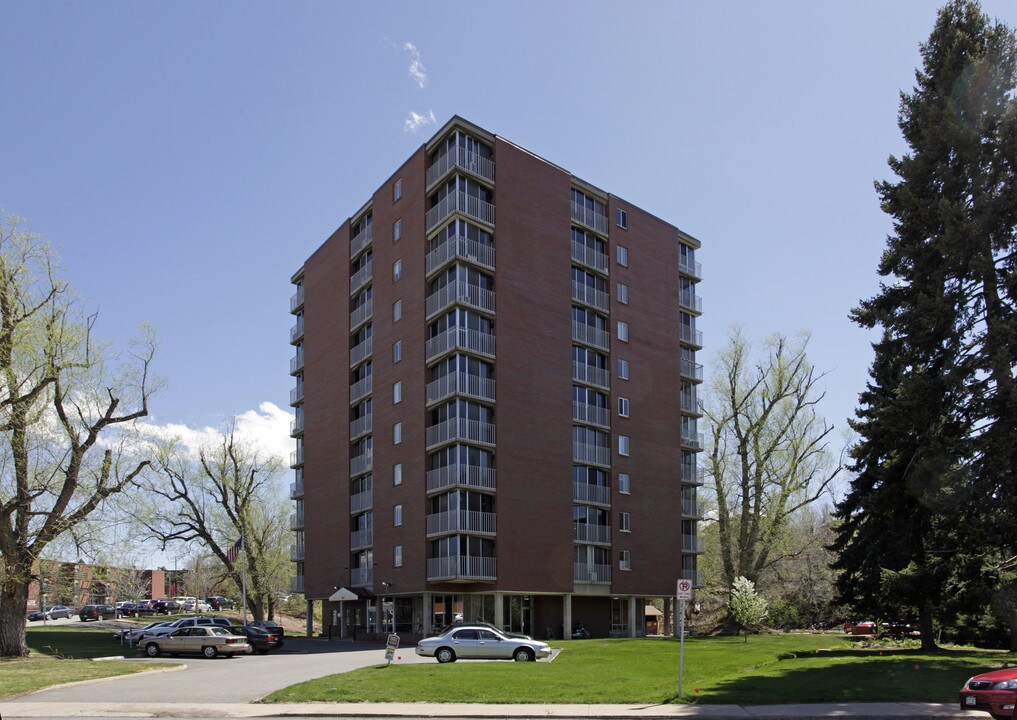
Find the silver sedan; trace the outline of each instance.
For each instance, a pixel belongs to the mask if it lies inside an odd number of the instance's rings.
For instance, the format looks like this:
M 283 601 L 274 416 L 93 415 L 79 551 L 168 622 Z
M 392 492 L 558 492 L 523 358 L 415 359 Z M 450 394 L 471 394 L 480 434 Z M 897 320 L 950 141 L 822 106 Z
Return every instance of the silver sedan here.
M 482 626 L 456 625 L 446 630 L 443 634 L 423 639 L 416 646 L 416 655 L 436 658 L 439 663 L 453 662 L 458 659 L 512 659 L 518 662 L 526 662 L 551 656 L 551 649 L 546 643 L 533 640 L 508 637 L 495 630 Z

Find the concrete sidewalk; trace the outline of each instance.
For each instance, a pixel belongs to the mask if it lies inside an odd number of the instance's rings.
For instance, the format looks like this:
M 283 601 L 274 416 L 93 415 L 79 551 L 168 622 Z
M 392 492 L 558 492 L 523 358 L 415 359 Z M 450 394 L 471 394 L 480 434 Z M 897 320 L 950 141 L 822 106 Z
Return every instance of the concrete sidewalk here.
M 461 718 L 663 718 L 706 718 L 710 720 L 759 718 L 763 720 L 801 720 L 836 717 L 854 720 L 885 718 L 966 718 L 970 720 L 990 720 L 986 713 L 961 711 L 955 703 L 865 703 L 752 706 L 726 705 L 592 705 L 584 704 L 496 705 L 474 704 L 398 703 L 218 704 L 99 702 L 13 702 L 0 704 L 3 718 L 102 717 L 131 718 L 252 718 L 296 716 L 322 717 Z

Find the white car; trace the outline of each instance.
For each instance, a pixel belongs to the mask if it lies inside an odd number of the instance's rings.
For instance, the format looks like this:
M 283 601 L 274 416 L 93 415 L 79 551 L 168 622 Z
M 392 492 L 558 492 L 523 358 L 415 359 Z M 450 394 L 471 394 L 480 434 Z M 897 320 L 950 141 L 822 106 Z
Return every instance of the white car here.
M 142 627 L 132 628 L 126 628 L 113 633 L 114 639 L 123 642 L 128 642 L 133 645 L 137 643 L 146 633 L 160 627 L 164 627 L 170 625 L 172 621 L 159 621 L 150 623 Z
M 234 635 L 229 629 L 218 626 L 191 626 L 177 628 L 167 635 L 147 639 L 143 641 L 145 655 L 149 657 L 157 657 L 162 653 L 173 655 L 187 653 L 195 654 L 199 653 L 210 659 L 222 654 L 228 657 L 238 654 L 245 654 L 250 651 L 246 636 Z
M 205 627 L 212 626 L 217 626 L 225 628 L 231 627 L 231 623 L 227 618 L 221 617 L 191 617 L 189 618 L 182 618 L 144 631 L 139 641 L 143 642 L 153 638 L 165 636 L 180 628 L 201 626 Z
M 520 638 L 509 637 L 489 627 L 465 625 L 452 625 L 439 635 L 423 639 L 416 646 L 416 655 L 436 658 L 439 663 L 447 663 L 462 659 L 511 659 L 521 663 L 549 657 L 551 653 L 550 647 L 544 642 Z

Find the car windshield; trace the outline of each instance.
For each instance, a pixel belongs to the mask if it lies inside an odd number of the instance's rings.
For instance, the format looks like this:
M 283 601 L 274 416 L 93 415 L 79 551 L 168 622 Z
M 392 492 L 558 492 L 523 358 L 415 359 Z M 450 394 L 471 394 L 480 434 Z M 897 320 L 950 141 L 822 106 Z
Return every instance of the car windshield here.
M 229 635 L 232 633 L 227 629 L 220 626 L 213 626 L 209 628 L 210 634 L 219 635 Z

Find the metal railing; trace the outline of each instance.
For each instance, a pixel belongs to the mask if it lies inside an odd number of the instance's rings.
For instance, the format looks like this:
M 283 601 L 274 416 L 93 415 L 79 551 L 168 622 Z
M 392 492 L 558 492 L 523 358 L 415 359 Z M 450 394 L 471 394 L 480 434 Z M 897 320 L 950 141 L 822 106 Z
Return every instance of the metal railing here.
M 697 518 L 702 517 L 702 515 L 699 504 L 693 500 L 682 500 L 682 513 L 684 517 Z
M 702 280 L 702 264 L 699 262 L 683 262 L 680 258 L 679 263 L 679 270 L 680 272 L 693 277 L 698 280 Z
M 290 436 L 293 437 L 300 434 L 304 431 L 304 420 L 302 416 L 291 421 L 290 426 Z
M 573 220 L 603 235 L 607 235 L 608 231 L 608 220 L 606 216 L 575 202 L 571 202 L 571 216 Z
M 371 547 L 373 543 L 373 528 L 369 528 L 362 530 L 354 531 L 350 533 L 350 551 Z
M 299 512 L 291 514 L 290 519 L 290 528 L 293 530 L 303 529 L 304 525 L 304 515 L 302 512 Z
M 292 544 L 290 547 L 290 561 L 300 561 L 304 560 L 305 554 L 305 546 L 302 544 Z
M 373 505 L 373 490 L 367 490 L 367 491 L 356 493 L 350 496 L 350 509 L 351 513 L 356 513 L 364 511 L 371 508 Z
M 373 337 L 369 337 L 357 345 L 350 351 L 350 367 L 354 367 L 372 355 L 373 349 Z
M 572 260 L 585 266 L 606 274 L 609 269 L 609 259 L 607 254 L 600 252 L 574 240 L 571 245 L 572 251 Z
M 294 375 L 300 372 L 304 366 L 304 358 L 302 350 L 298 350 L 294 357 L 290 361 L 290 374 Z
M 373 469 L 373 452 L 353 457 L 350 460 L 350 477 L 360 475 Z
M 304 388 L 302 382 L 290 390 L 290 405 L 292 406 L 300 403 L 304 398 Z
M 679 292 L 679 305 L 698 314 L 702 314 L 702 298 L 696 294 L 691 292 Z
M 491 313 L 495 313 L 495 293 L 464 281 L 456 281 L 441 288 L 427 297 L 425 304 L 425 311 L 428 318 L 453 304 L 457 304 Z
M 350 317 L 350 330 L 355 331 L 361 325 L 371 319 L 373 312 L 373 297 L 351 312 Z
M 580 502 L 600 504 L 610 504 L 611 500 L 611 488 L 606 486 L 596 485 L 578 482 L 573 482 L 573 501 Z
M 373 386 L 373 375 L 369 375 L 354 383 L 350 388 L 350 404 L 355 403 L 370 394 L 371 394 Z
M 352 275 L 350 281 L 350 294 L 353 295 L 373 279 L 373 261 L 369 261 L 366 265 Z
M 491 378 L 482 377 L 465 372 L 454 372 L 432 381 L 426 385 L 426 402 L 430 404 L 454 395 L 460 395 L 494 402 L 495 398 L 495 381 Z
M 456 579 L 496 580 L 497 559 L 492 557 L 464 556 L 446 556 L 427 559 L 426 568 L 427 580 L 432 581 Z
M 304 451 L 303 447 L 301 447 L 291 452 L 290 459 L 290 464 L 291 468 L 293 468 L 303 464 L 304 460 Z
M 679 336 L 681 341 L 687 344 L 701 348 L 703 344 L 703 339 L 702 332 L 694 328 L 684 325 L 679 325 Z
M 603 408 L 583 403 L 573 402 L 573 420 L 605 427 L 610 427 L 610 410 Z
M 593 307 L 606 312 L 609 310 L 610 301 L 610 297 L 607 292 L 602 291 L 583 283 L 573 280 L 572 285 L 572 299 L 577 302 Z
M 496 489 L 496 472 L 495 468 L 463 464 L 453 464 L 426 472 L 426 486 L 428 491 L 433 491 L 459 485 L 466 487 L 490 490 Z
M 291 578 L 290 587 L 291 593 L 304 593 L 304 576 L 300 575 L 301 576 L 295 576 Z
M 701 570 L 683 570 L 681 572 L 681 579 L 690 580 L 695 588 L 700 588 L 705 587 L 705 572 Z
M 426 183 L 429 188 L 452 169 L 459 168 L 493 183 L 495 179 L 495 166 L 493 161 L 463 147 L 455 146 L 454 148 L 437 156 L 426 172 Z
M 574 582 L 579 583 L 610 583 L 612 567 L 609 565 L 604 565 L 581 563 L 574 563 Z
M 495 445 L 496 424 L 465 418 L 452 418 L 426 428 L 426 446 L 430 447 L 452 441 L 469 441 Z
M 295 324 L 290 328 L 290 344 L 297 342 L 304 334 L 304 323 L 303 318 L 301 315 Z
M 351 259 L 355 257 L 370 244 L 373 238 L 373 223 L 351 239 L 350 254 Z
M 703 365 L 684 358 L 680 360 L 680 375 L 685 378 L 699 382 L 703 382 Z
M 495 250 L 493 246 L 480 243 L 462 236 L 455 236 L 445 240 L 426 256 L 426 271 L 428 276 L 451 259 L 463 259 L 493 270 L 495 266 Z
M 605 369 L 586 364 L 573 361 L 572 365 L 573 379 L 577 381 L 595 385 L 606 389 L 610 389 L 610 371 Z
M 682 534 L 682 551 L 686 553 L 702 553 L 704 550 L 703 539 L 697 535 L 690 535 Z
M 290 298 L 290 312 L 292 313 L 299 309 L 299 307 L 303 305 L 305 296 L 302 284 Z
M 451 350 L 464 350 L 494 357 L 496 344 L 494 335 L 476 330 L 458 327 L 454 327 L 427 341 L 425 347 L 426 362 L 430 362 Z
M 573 461 L 608 466 L 610 465 L 611 453 L 610 448 L 582 443 L 573 442 Z
M 457 532 L 466 532 L 484 534 L 496 534 L 496 513 L 460 510 L 435 513 L 426 516 L 426 534 L 430 535 Z
M 686 484 L 703 485 L 699 478 L 698 465 L 681 465 L 682 476 L 681 481 Z
M 573 532 L 574 541 L 607 544 L 611 542 L 611 530 L 610 526 L 599 525 L 587 523 L 573 523 Z
M 355 420 L 350 423 L 350 439 L 351 441 L 371 432 L 373 428 L 373 412 L 368 414 Z
M 609 332 L 586 324 L 572 321 L 572 339 L 604 350 L 609 350 L 610 346 L 610 336 Z
M 350 571 L 350 585 L 354 587 L 365 587 L 373 585 L 373 568 L 352 568 Z
M 684 447 L 696 450 L 702 450 L 704 447 L 704 433 L 683 433 L 681 437 L 681 442 Z
M 495 210 L 494 205 L 461 191 L 454 191 L 440 199 L 436 205 L 427 211 L 425 223 L 429 233 L 443 221 L 457 212 L 491 226 L 494 226 Z
M 303 479 L 298 479 L 290 484 L 290 499 L 298 499 L 304 497 L 304 483 Z

